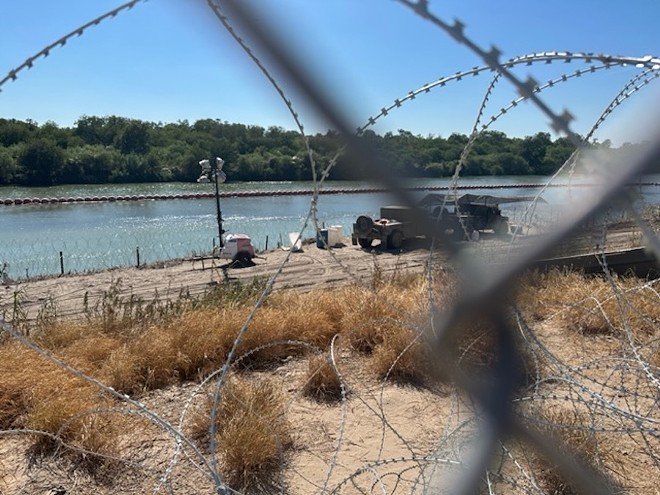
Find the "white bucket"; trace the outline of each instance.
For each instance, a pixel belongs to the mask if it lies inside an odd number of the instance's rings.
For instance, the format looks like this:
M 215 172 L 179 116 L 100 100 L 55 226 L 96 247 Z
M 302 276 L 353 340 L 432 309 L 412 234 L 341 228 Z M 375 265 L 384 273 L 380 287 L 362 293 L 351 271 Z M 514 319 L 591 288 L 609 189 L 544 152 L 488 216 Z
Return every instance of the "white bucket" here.
M 327 229 L 328 231 L 328 244 L 330 247 L 334 247 L 342 243 L 342 225 L 333 225 Z

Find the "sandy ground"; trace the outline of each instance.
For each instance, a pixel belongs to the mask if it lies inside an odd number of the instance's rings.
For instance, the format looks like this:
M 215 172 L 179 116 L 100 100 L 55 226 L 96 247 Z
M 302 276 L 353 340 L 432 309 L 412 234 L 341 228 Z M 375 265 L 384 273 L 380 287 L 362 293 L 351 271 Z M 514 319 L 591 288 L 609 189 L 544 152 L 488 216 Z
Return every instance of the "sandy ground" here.
M 440 488 L 456 481 L 467 465 L 466 445 L 480 445 L 470 401 L 446 384 L 423 387 L 404 386 L 377 379 L 369 370 L 369 360 L 340 347 L 338 351 L 339 366 L 347 391 L 344 402 L 319 403 L 306 397 L 301 393 L 308 361 L 292 359 L 272 369 L 240 374 L 246 380 L 270 379 L 286 398 L 286 418 L 293 427 L 294 446 L 282 460 L 281 473 L 262 493 L 283 493 L 297 495 L 316 493 L 356 494 L 373 493 L 391 494 L 454 493 Z M 27 438 L 18 434 L 0 439 L 0 493 L 13 493 L 62 495 L 167 493 L 185 495 L 217 493 L 212 482 L 189 447 L 177 452 L 176 440 L 160 425 L 124 412 L 126 416 L 126 430 L 122 440 L 121 462 L 107 473 L 97 473 L 93 476 L 83 470 L 73 469 L 66 459 L 55 456 L 35 461 L 29 454 Z M 537 334 L 557 358 L 575 367 L 584 366 L 573 378 L 588 389 L 572 391 L 588 401 L 591 389 L 609 400 L 616 400 L 616 390 L 625 382 L 641 396 L 639 378 L 610 369 L 590 367 L 595 354 L 604 360 L 620 355 L 620 344 L 616 339 L 601 337 L 587 339 L 552 322 L 547 322 L 536 327 Z M 627 494 L 657 495 L 658 460 L 648 455 L 649 450 L 660 451 L 660 445 L 653 436 L 642 442 L 639 435 L 620 431 L 608 435 L 608 441 L 600 446 L 612 453 L 605 456 L 613 472 L 625 475 Z M 187 433 L 192 416 L 210 389 L 200 390 L 195 382 L 150 392 L 140 399 L 142 405 L 163 420 Z M 537 459 L 532 449 L 519 446 L 507 438 L 506 449 L 495 449 L 491 474 L 495 493 L 543 493 L 532 489 L 528 476 Z M 568 393 L 557 380 L 530 388 L 528 392 L 534 403 L 554 403 L 569 410 L 580 402 L 574 394 L 569 401 L 560 398 Z M 635 414 L 649 414 L 653 407 L 653 399 L 636 397 L 634 405 L 621 403 L 622 407 Z M 612 417 L 605 425 L 622 426 L 623 417 Z M 528 415 L 530 405 L 521 404 L 518 413 Z
M 287 399 L 287 418 L 295 429 L 293 450 L 283 461 L 282 474 L 265 493 L 384 493 L 391 494 L 435 492 L 462 469 L 456 462 L 463 457 L 463 447 L 474 432 L 474 423 L 464 422 L 471 415 L 469 402 L 446 383 L 427 387 L 402 386 L 377 379 L 369 370 L 369 358 L 359 357 L 338 345 L 339 366 L 348 391 L 342 403 L 321 404 L 307 398 L 301 392 L 307 367 L 307 359 L 287 361 L 268 371 L 250 373 L 246 379 L 265 377 L 275 382 Z M 173 493 L 185 495 L 216 493 L 213 484 L 188 448 L 177 455 L 177 443 L 166 429 L 136 415 L 123 413 L 129 422 L 122 440 L 122 460 L 119 468 L 93 476 L 73 468 L 58 456 L 37 462 L 28 454 L 29 439 L 23 435 L 4 436 L 0 442 L 0 493 L 51 494 L 104 494 Z M 13 296 L 20 292 L 22 310 L 32 319 L 49 299 L 56 303 L 58 314 L 71 317 L 83 311 L 85 295 L 90 306 L 118 283 L 123 293 L 145 298 L 175 299 L 183 292 L 198 295 L 226 279 L 221 268 L 208 259 L 169 264 L 165 268 L 121 269 L 86 275 L 75 275 L 5 286 L 1 288 L 5 312 L 11 312 Z M 375 272 L 387 276 L 400 271 L 423 271 L 431 253 L 424 245 L 410 245 L 401 253 L 359 249 L 346 240 L 346 245 L 328 252 L 307 244 L 302 252 L 291 253 L 276 251 L 261 254 L 252 267 L 227 270 L 229 279 L 248 280 L 256 276 L 270 277 L 282 267 L 274 288 L 292 288 L 298 290 L 368 282 Z M 621 408 L 646 416 L 653 407 L 653 399 L 641 389 L 642 378 L 631 376 L 628 367 L 621 372 L 591 365 L 596 354 L 604 362 L 621 356 L 621 341 L 607 337 L 584 338 L 549 320 L 534 329 L 553 355 L 581 371 L 572 378 L 610 401 L 623 400 L 616 395 L 624 382 L 637 394 L 633 405 L 623 403 Z M 658 453 L 657 435 L 644 439 L 625 432 L 615 435 L 616 467 L 636 484 L 628 487 L 631 493 L 657 495 L 658 460 L 647 455 L 650 448 Z M 203 401 L 196 383 L 186 383 L 180 386 L 154 391 L 139 398 L 144 407 L 175 427 L 181 422 L 185 434 L 192 413 Z M 499 453 L 497 493 L 534 493 L 527 476 L 535 454 L 514 446 Z M 534 401 L 547 401 L 550 394 L 562 391 L 557 381 L 548 380 L 545 385 L 529 392 Z M 446 254 L 437 251 L 432 255 L 438 263 L 447 263 Z M 624 233 L 617 243 L 629 243 L 630 233 Z M 578 387 L 586 401 L 594 399 Z M 566 370 L 555 370 L 562 377 Z
M 91 274 L 69 275 L 0 286 L 0 316 L 3 311 L 11 320 L 14 300 L 18 297 L 23 315 L 30 319 L 35 318 L 39 310 L 50 302 L 54 302 L 59 316 L 73 316 L 81 313 L 86 305 L 91 308 L 113 287 L 118 288 L 126 299 L 132 295 L 143 300 L 150 300 L 156 297 L 162 301 L 175 300 L 183 294 L 199 296 L 216 284 L 229 280 L 247 281 L 257 277 L 270 278 L 281 269 L 273 288 L 288 288 L 300 290 L 315 288 L 329 288 L 354 282 L 366 283 L 376 271 L 385 275 L 397 272 L 419 272 L 427 266 L 430 252 L 423 242 L 407 244 L 404 251 L 397 253 L 376 249 L 366 250 L 351 245 L 350 238 L 344 238 L 344 245 L 328 250 L 320 249 L 314 244 L 304 245 L 301 253 L 276 250 L 259 254 L 252 267 L 221 269 L 226 266 L 225 260 L 201 259 L 169 263 L 141 268 L 121 268 Z M 434 261 L 446 262 L 446 255 L 436 251 Z
M 0 315 L 9 320 L 34 319 L 43 307 L 56 307 L 58 316 L 70 317 L 81 314 L 86 306 L 91 309 L 112 289 L 118 289 L 125 299 L 133 296 L 146 302 L 155 298 L 164 301 L 177 300 L 182 294 L 199 296 L 216 284 L 229 280 L 249 281 L 255 277 L 269 278 L 279 272 L 274 284 L 274 289 L 287 288 L 302 290 L 317 288 L 329 288 L 350 283 L 368 283 L 374 273 L 387 276 L 397 272 L 417 273 L 427 268 L 431 254 L 427 242 L 422 239 L 407 241 L 400 252 L 385 251 L 377 247 L 367 250 L 351 245 L 350 237 L 344 237 L 342 246 L 327 250 L 317 248 L 316 244 L 305 244 L 301 252 L 274 250 L 259 254 L 252 267 L 221 269 L 227 266 L 224 260 L 201 259 L 157 264 L 141 268 L 120 268 L 96 273 L 72 275 L 0 285 Z M 485 233 L 479 243 L 460 243 L 464 249 L 488 263 L 505 261 L 504 249 L 508 246 L 507 240 Z M 639 245 L 643 240 L 641 235 L 627 223 L 608 231 L 607 248 L 614 250 Z M 575 250 L 576 244 L 581 252 L 589 248 L 593 240 L 587 232 L 580 241 L 566 244 L 562 254 Z M 447 264 L 449 259 L 447 252 L 440 249 L 432 253 L 434 264 Z M 526 242 L 524 237 L 517 242 Z

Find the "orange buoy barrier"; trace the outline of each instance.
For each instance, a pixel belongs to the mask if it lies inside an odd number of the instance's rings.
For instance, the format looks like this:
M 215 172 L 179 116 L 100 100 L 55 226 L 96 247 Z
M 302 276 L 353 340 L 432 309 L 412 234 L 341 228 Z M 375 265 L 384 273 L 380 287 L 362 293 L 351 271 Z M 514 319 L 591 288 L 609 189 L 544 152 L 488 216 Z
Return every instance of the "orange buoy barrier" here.
M 194 193 L 143 195 L 105 196 L 41 198 L 0 198 L 0 206 L 24 205 L 33 204 L 52 204 L 102 202 L 131 201 L 185 199 L 204 199 L 216 197 L 212 191 L 202 193 Z M 290 189 L 288 190 L 236 191 L 225 191 L 218 193 L 221 198 L 280 196 L 312 196 L 315 192 L 311 189 Z M 455 189 L 459 190 L 524 189 L 539 189 L 545 187 L 569 187 L 569 184 L 554 184 L 522 183 L 520 184 L 468 184 L 458 185 Z M 388 192 L 388 188 L 368 187 L 348 188 L 321 189 L 317 192 L 322 195 L 335 194 L 364 194 Z M 405 188 L 410 191 L 449 191 L 451 186 L 443 185 L 441 186 L 416 186 Z M 632 184 L 639 187 L 644 186 L 659 187 L 660 182 L 644 182 Z M 570 184 L 570 187 L 588 187 L 594 184 Z

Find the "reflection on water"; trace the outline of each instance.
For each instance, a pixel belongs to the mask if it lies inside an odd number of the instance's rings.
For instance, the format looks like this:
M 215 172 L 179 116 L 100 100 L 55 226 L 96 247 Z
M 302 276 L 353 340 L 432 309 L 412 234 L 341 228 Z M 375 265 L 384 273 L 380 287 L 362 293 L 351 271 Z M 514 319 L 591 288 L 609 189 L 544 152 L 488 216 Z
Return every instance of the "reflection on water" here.
M 77 272 L 136 264 L 138 247 L 141 263 L 149 263 L 209 252 L 217 241 L 217 225 L 214 199 L 160 200 L 102 203 L 45 204 L 0 207 L 0 275 L 4 263 L 8 266 L 3 270 L 11 278 L 60 273 L 59 253 L 62 252 L 65 271 Z M 224 228 L 228 233 L 245 233 L 251 236 L 257 249 L 273 248 L 280 242 L 288 243 L 287 232 L 300 232 L 309 211 L 311 197 L 299 196 L 248 197 L 221 199 Z M 33 189 L 1 187 L 0 197 L 39 197 L 162 194 L 176 194 L 211 191 L 212 184 L 161 183 L 87 186 L 63 186 Z M 362 214 L 377 216 L 380 206 L 394 202 L 386 193 L 321 195 L 317 207 L 319 226 L 341 225 L 344 234 L 349 235 L 356 216 Z M 270 183 L 222 184 L 222 190 L 258 190 L 311 189 L 312 183 Z M 488 177 L 466 179 L 461 182 L 481 185 L 498 184 L 543 183 L 544 177 Z M 542 194 L 548 204 L 537 209 L 536 214 L 551 215 L 554 208 L 571 198 L 564 188 L 552 188 Z M 474 194 L 533 195 L 534 189 L 471 190 Z M 519 219 L 525 209 L 520 203 L 503 207 L 504 213 Z M 413 181 L 413 185 L 447 185 L 448 179 Z M 364 183 L 328 183 L 331 188 L 366 187 Z M 314 238 L 316 230 L 312 222 L 304 229 L 303 238 Z M 650 188 L 643 193 L 659 203 L 658 188 Z

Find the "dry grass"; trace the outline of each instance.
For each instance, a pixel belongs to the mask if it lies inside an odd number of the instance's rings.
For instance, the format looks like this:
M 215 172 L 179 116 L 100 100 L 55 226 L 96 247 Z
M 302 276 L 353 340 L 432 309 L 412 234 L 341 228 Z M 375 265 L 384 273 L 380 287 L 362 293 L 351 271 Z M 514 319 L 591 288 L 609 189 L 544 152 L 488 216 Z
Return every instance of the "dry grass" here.
M 496 358 L 496 332 L 492 325 L 486 322 L 480 321 L 471 321 L 464 324 L 456 333 L 453 342 L 453 349 L 452 354 L 457 357 L 460 366 L 466 370 L 482 370 L 491 366 Z
M 250 324 L 237 350 L 238 356 L 245 356 L 240 360 L 243 367 L 262 368 L 290 357 L 303 354 L 306 348 L 293 344 L 270 345 L 275 342 L 299 341 L 323 349 L 328 347 L 332 338 L 339 330 L 337 319 L 339 311 L 336 293 L 330 296 L 321 292 L 303 293 L 279 293 L 274 295 L 266 306 L 260 309 Z
M 228 484 L 235 490 L 250 492 L 271 493 L 282 482 L 279 478 L 287 452 L 293 445 L 291 428 L 286 418 L 284 398 L 271 381 L 266 379 L 252 380 L 233 377 L 223 387 L 221 400 L 218 405 L 215 429 L 215 439 L 217 443 L 217 451 L 222 461 L 222 471 Z M 198 412 L 192 422 L 191 431 L 192 436 L 202 443 L 208 443 L 211 412 L 213 403 L 210 397 L 202 411 Z
M 153 307 L 146 309 L 132 299 L 125 301 L 119 294 L 119 284 L 107 296 L 95 311 L 88 311 L 87 322 L 51 321 L 34 330 L 35 340 L 42 346 L 83 371 L 124 393 L 136 394 L 188 380 L 197 380 L 222 366 L 248 316 L 259 285 L 252 284 L 243 289 L 238 283 L 215 291 L 200 302 L 178 307 L 178 311 L 157 315 Z M 376 293 L 360 287 L 348 287 L 331 291 L 313 291 L 308 293 L 280 292 L 271 295 L 266 304 L 255 313 L 237 347 L 236 360 L 244 369 L 264 369 L 283 360 L 306 353 L 309 345 L 325 351 L 335 334 L 342 334 L 352 347 L 362 352 L 370 352 L 387 338 L 387 346 L 396 345 L 397 333 L 411 317 L 416 318 L 425 311 L 427 294 L 423 278 L 399 276 L 391 285 L 383 284 Z M 145 315 L 146 323 L 135 315 Z
M 606 472 L 605 464 L 614 459 L 613 446 L 603 438 L 599 438 L 593 430 L 593 426 L 585 414 L 577 411 L 557 407 L 551 408 L 541 411 L 540 418 L 543 424 L 542 429 L 552 436 L 562 444 L 567 446 L 578 455 L 578 460 L 593 467 L 600 472 Z M 571 495 L 579 493 L 559 472 L 557 467 L 540 458 L 537 462 L 537 476 L 546 493 L 558 495 Z
M 554 318 L 558 318 L 566 328 L 572 328 L 586 335 L 622 335 L 627 325 L 635 338 L 643 341 L 656 334 L 658 321 L 660 321 L 660 295 L 657 291 L 657 284 L 643 282 L 634 277 L 622 277 L 612 276 L 617 292 L 604 277 L 587 276 L 574 272 L 552 270 L 546 273 L 529 274 L 521 281 L 517 295 L 517 300 L 527 316 L 536 321 Z
M 95 413 L 98 408 L 109 407 L 113 402 L 104 397 L 92 386 L 72 376 L 50 362 L 15 343 L 0 347 L 0 360 L 2 367 L 0 374 L 0 386 L 2 405 L 2 428 L 21 428 L 43 433 L 34 433 L 33 453 L 43 455 L 65 452 L 76 465 L 93 470 L 106 464 L 118 451 L 117 432 L 109 418 Z
M 251 309 L 258 286 L 241 287 L 233 285 L 198 302 L 180 306 L 176 311 L 157 313 L 153 306 L 146 309 L 132 299 L 126 300 L 114 289 L 94 311 L 89 309 L 85 323 L 43 318 L 32 333 L 36 342 L 68 363 L 120 392 L 133 395 L 189 380 L 198 380 L 222 366 Z M 399 277 L 393 284 L 383 284 L 376 293 L 363 288 L 353 287 L 305 293 L 283 292 L 273 294 L 255 314 L 237 348 L 236 361 L 242 369 L 264 368 L 287 358 L 307 353 L 311 347 L 326 352 L 333 337 L 340 333 L 353 347 L 364 351 L 378 349 L 373 358 L 375 374 L 403 381 L 420 381 L 425 373 L 421 345 L 409 330 L 425 311 L 427 293 L 423 278 Z M 111 422 L 93 411 L 115 405 L 115 401 L 101 395 L 97 390 L 15 343 L 9 342 L 0 345 L 0 403 L 3 407 L 0 419 L 4 428 L 30 428 L 47 433 L 35 437 L 35 451 L 42 453 L 54 452 L 63 444 L 83 452 L 80 460 L 90 461 L 97 452 L 96 462 L 116 454 L 118 433 Z M 283 449 L 290 441 L 277 396 L 268 385 L 232 382 L 221 404 L 222 421 L 217 434 L 222 437 L 222 452 L 228 475 L 238 487 L 259 484 L 253 472 L 274 469 L 275 462 L 279 467 Z M 338 378 L 323 356 L 310 359 L 310 371 L 303 392 L 322 400 L 332 400 L 342 396 Z M 248 407 L 249 414 L 234 414 L 241 407 Z M 274 433 L 272 424 L 281 425 Z
M 157 318 L 158 314 L 166 314 L 165 309 L 160 307 L 159 299 L 146 303 L 132 294 L 125 297 L 121 279 L 117 279 L 103 295 L 94 307 L 89 307 L 85 301 L 87 319 L 92 322 L 105 333 L 120 333 L 139 325 L 145 325 Z
M 25 428 L 41 431 L 52 435 L 36 435 L 36 440 L 32 448 L 33 453 L 40 455 L 49 455 L 55 453 L 62 447 L 75 466 L 85 468 L 89 471 L 93 472 L 102 467 L 111 466 L 119 453 L 119 433 L 117 425 L 108 414 L 95 412 L 96 401 L 92 398 L 66 395 L 40 401 L 31 407 L 24 421 Z
M 342 333 L 352 348 L 362 353 L 371 353 L 376 347 L 384 342 L 385 335 L 395 333 L 411 319 L 421 321 L 420 315 L 425 313 L 428 306 L 428 295 L 425 278 L 418 275 L 414 283 L 408 278 L 398 282 L 387 285 L 381 284 L 376 292 L 357 287 L 353 287 L 344 291 L 345 308 L 341 321 Z
M 14 384 L 3 381 L 0 385 L 0 430 L 5 430 L 20 426 L 18 421 L 27 410 L 29 406 L 29 398 L 26 390 L 17 388 Z
M 342 387 L 341 380 L 329 357 L 324 355 L 314 355 L 309 359 L 307 372 L 303 383 L 302 390 L 305 395 L 321 402 L 333 402 L 341 400 L 342 396 Z
M 654 368 L 655 366 L 656 375 L 660 375 L 660 347 L 657 342 L 655 348 L 655 349 L 650 352 L 650 357 L 648 361 Z
M 391 380 L 398 383 L 405 383 L 419 385 L 426 383 L 431 376 L 430 351 L 424 336 L 414 329 L 403 327 L 384 334 L 382 343 L 375 348 L 370 363 L 370 367 L 379 378 Z
M 257 379 L 245 370 L 264 369 L 293 357 L 310 356 L 307 373 L 300 387 L 305 395 L 321 401 L 335 401 L 342 397 L 339 378 L 326 357 L 332 337 L 339 334 L 343 353 L 367 359 L 368 368 L 376 377 L 400 383 L 425 384 L 431 376 L 429 350 L 419 332 L 428 326 L 428 291 L 425 276 L 381 279 L 375 290 L 353 287 L 303 293 L 281 291 L 273 294 L 254 316 L 238 346 L 234 370 L 242 370 L 227 383 L 219 405 L 216 437 L 225 477 L 236 490 L 275 492 L 292 438 L 282 397 L 272 382 Z M 47 320 L 31 333 L 37 342 L 67 362 L 119 391 L 133 395 L 187 381 L 199 380 L 223 365 L 252 308 L 257 286 L 245 289 L 235 285 L 164 315 L 137 309 L 135 302 L 123 313 L 106 305 L 97 319 L 91 317 L 84 323 Z M 116 423 L 96 410 L 117 405 L 115 401 L 12 341 L 0 343 L 0 428 L 32 428 L 49 434 L 35 436 L 35 450 L 44 454 L 58 452 L 63 445 L 74 447 L 75 461 L 93 468 L 118 455 L 119 433 Z M 554 271 L 526 276 L 518 289 L 518 304 L 531 321 L 554 320 L 564 325 L 560 332 L 622 335 L 625 320 L 652 366 L 660 367 L 657 336 L 660 307 L 655 287 L 635 279 L 614 279 L 623 296 L 624 319 L 607 280 Z M 487 324 L 472 321 L 459 331 L 450 351 L 465 370 L 487 372 L 496 358 L 494 332 Z M 566 427 L 548 428 L 590 461 L 603 463 L 604 447 L 584 425 L 584 418 L 576 413 L 548 410 L 546 422 Z M 455 282 L 449 273 L 438 273 L 434 281 L 434 302 L 439 308 L 454 296 Z M 539 465 L 544 486 L 549 493 L 572 493 L 550 465 Z M 201 441 L 208 442 L 210 403 L 193 418 L 192 434 Z M 536 367 L 527 347 L 521 346 L 525 373 Z M 140 314 L 149 314 L 148 323 L 132 321 Z

